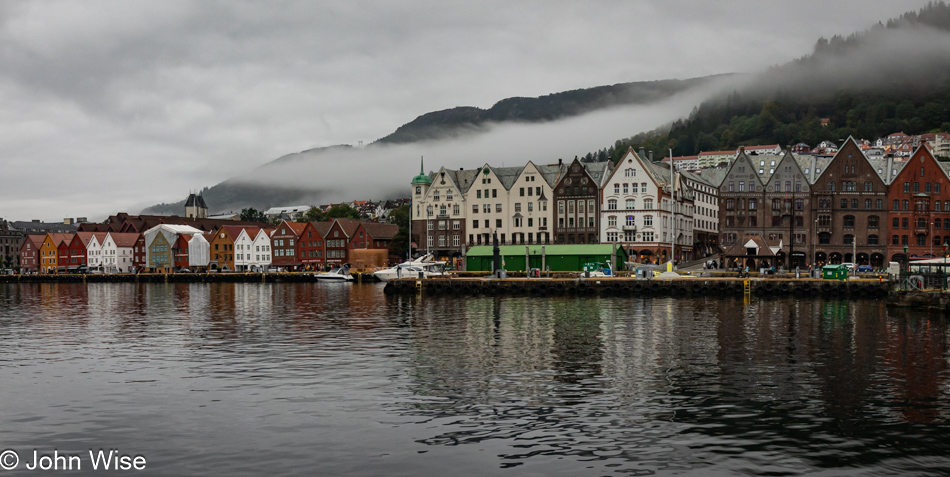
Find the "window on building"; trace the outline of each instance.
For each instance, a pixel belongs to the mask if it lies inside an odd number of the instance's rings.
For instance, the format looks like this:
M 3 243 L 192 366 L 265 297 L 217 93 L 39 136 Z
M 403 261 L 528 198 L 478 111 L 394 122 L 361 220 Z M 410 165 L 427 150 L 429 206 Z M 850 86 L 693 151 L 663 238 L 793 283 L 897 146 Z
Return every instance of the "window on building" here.
M 847 228 L 853 228 L 855 225 L 855 216 L 851 215 L 845 215 L 843 218 L 843 226 Z

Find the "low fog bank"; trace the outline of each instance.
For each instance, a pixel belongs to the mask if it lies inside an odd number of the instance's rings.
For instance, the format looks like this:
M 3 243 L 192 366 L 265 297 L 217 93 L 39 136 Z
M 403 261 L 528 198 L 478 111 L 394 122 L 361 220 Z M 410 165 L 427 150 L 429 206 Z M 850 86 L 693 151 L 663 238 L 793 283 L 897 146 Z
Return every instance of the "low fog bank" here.
M 533 124 L 489 124 L 484 132 L 452 139 L 400 145 L 379 145 L 362 148 L 337 148 L 302 152 L 285 157 L 225 182 L 229 186 L 285 189 L 289 200 L 285 203 L 245 204 L 256 208 L 297 204 L 293 200 L 309 199 L 309 203 L 324 203 L 364 199 L 377 200 L 407 196 L 409 182 L 420 170 L 420 158 L 424 158 L 426 173 L 444 166 L 451 169 L 479 167 L 487 163 L 493 166 L 523 166 L 529 161 L 539 164 L 557 163 L 559 157 L 566 160 L 612 145 L 616 140 L 686 117 L 695 106 L 712 95 L 741 86 L 746 79 L 733 76 L 676 95 L 666 100 L 649 105 L 616 107 L 564 120 Z M 300 191 L 308 191 L 306 196 L 300 196 Z
M 921 25 L 911 28 L 881 29 L 867 33 L 857 44 L 845 46 L 839 50 L 829 48 L 809 58 L 771 68 L 759 76 L 750 86 L 749 93 L 767 96 L 780 92 L 785 95 L 808 94 L 832 94 L 843 87 L 855 91 L 863 89 L 879 89 L 897 85 L 916 85 L 926 87 L 950 72 L 950 33 Z

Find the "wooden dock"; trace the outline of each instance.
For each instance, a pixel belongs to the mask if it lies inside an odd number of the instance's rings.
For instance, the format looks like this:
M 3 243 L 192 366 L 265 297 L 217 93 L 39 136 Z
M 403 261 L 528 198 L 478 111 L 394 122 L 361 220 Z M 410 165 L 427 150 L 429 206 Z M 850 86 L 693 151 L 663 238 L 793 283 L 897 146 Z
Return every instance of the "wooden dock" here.
M 48 274 L 0 275 L 0 283 L 295 283 L 318 282 L 313 272 L 253 273 L 223 272 L 225 273 L 172 273 L 166 274 L 152 273 L 88 274 Z M 356 283 L 364 282 L 368 283 L 379 282 L 372 273 L 351 273 L 354 277 Z
M 764 279 L 712 278 L 683 278 L 663 280 L 659 279 L 648 280 L 631 278 L 518 278 L 511 279 L 455 278 L 407 279 L 389 281 L 384 288 L 384 293 L 393 295 L 421 293 L 430 295 L 487 296 L 706 296 L 740 296 L 747 293 L 758 296 L 819 296 L 857 298 L 885 298 L 893 286 L 891 282 L 875 279 L 839 280 L 770 278 Z

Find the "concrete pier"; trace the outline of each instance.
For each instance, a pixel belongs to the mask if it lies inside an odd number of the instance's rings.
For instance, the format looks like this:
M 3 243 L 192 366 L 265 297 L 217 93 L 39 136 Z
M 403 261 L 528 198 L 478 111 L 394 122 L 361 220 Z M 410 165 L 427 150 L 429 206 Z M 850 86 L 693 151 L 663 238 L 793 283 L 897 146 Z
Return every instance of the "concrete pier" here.
M 746 293 L 758 296 L 817 296 L 857 298 L 886 298 L 892 286 L 890 282 L 869 279 L 844 281 L 816 279 L 746 279 L 724 278 L 685 278 L 665 280 L 641 280 L 630 278 L 543 278 L 521 279 L 435 278 L 431 279 L 401 279 L 388 282 L 384 289 L 386 294 L 406 294 L 421 293 L 431 295 L 470 296 L 480 295 L 495 296 L 673 296 L 740 296 Z

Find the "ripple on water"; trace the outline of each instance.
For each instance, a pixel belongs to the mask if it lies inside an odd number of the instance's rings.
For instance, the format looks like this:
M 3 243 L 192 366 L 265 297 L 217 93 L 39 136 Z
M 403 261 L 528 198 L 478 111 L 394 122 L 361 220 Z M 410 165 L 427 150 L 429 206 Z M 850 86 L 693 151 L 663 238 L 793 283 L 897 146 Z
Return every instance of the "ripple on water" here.
M 937 475 L 947 467 L 947 320 L 887 310 L 881 303 L 780 300 L 583 298 L 445 298 L 385 297 L 379 285 L 325 286 L 318 284 L 45 284 L 0 286 L 0 403 L 0 441 L 15 449 L 118 447 L 149 456 L 149 470 L 158 475 L 258 475 L 262 473 L 392 474 L 453 473 L 491 475 L 503 473 L 631 475 Z

